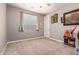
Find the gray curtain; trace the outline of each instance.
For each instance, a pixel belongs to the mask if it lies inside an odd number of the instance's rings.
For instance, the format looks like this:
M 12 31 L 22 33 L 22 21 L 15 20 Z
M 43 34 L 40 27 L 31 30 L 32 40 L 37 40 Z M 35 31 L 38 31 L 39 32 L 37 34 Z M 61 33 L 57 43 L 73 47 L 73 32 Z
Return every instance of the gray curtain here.
M 20 12 L 20 20 L 18 32 L 23 32 L 24 31 L 23 28 L 23 12 Z
M 38 32 L 40 28 L 39 26 L 39 22 L 40 24 L 39 20 L 37 20 L 36 29 Z

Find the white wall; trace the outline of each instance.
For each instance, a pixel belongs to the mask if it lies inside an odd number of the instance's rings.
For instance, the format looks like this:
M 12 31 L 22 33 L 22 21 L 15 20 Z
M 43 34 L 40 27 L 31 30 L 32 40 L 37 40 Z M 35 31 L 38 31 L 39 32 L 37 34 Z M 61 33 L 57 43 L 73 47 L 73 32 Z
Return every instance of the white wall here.
M 44 16 L 40 14 L 30 11 L 21 9 L 16 7 L 8 6 L 7 9 L 7 40 L 10 41 L 18 40 L 22 39 L 20 40 L 24 39 L 37 37 L 44 36 Z M 38 32 L 35 27 L 36 26 L 32 26 L 30 27 L 31 26 L 25 27 L 24 28 L 24 32 L 18 32 L 20 20 L 20 12 L 23 12 L 29 14 L 34 15 L 38 17 L 39 24 L 39 28 L 40 28 Z
M 0 4 L 0 54 L 3 49 L 6 43 L 6 4 Z
M 74 4 L 68 4 L 68 5 L 63 7 L 63 8 L 58 9 L 47 15 L 45 16 L 44 20 L 49 20 L 47 21 L 51 20 L 50 17 L 56 13 L 58 13 L 58 23 L 52 24 L 48 27 L 46 26 L 48 25 L 44 25 L 45 27 L 46 29 L 46 27 L 50 29 L 49 31 L 46 30 L 44 31 L 45 33 L 50 32 L 50 37 L 54 38 L 58 40 L 62 40 L 63 42 L 63 37 L 64 31 L 65 29 L 69 29 L 69 30 L 75 27 L 73 26 L 75 25 L 71 26 L 64 26 L 61 22 L 61 17 L 64 15 L 62 14 L 76 9 L 79 9 L 79 4 L 75 3 L 77 4 L 72 3 Z M 77 29 L 78 31 L 79 29 L 79 25 L 76 26 L 78 26 Z M 45 21 L 44 23 L 50 24 L 49 23 Z M 48 16 L 49 19 L 46 18 L 46 16 Z M 44 34 L 44 36 L 45 36 L 45 35 Z
M 50 17 L 51 16 L 48 15 L 44 16 L 44 37 L 50 37 Z

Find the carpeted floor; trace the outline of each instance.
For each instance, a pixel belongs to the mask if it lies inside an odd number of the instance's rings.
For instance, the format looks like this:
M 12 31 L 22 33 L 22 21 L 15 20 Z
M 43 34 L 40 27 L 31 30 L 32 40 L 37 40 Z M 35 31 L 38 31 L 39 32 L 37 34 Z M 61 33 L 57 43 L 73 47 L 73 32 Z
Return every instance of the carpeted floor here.
M 74 48 L 69 46 L 65 45 L 62 43 L 52 40 L 45 38 L 38 38 L 40 39 L 27 40 L 19 42 L 12 43 L 8 44 L 7 48 L 6 49 L 5 55 L 74 55 L 75 53 Z

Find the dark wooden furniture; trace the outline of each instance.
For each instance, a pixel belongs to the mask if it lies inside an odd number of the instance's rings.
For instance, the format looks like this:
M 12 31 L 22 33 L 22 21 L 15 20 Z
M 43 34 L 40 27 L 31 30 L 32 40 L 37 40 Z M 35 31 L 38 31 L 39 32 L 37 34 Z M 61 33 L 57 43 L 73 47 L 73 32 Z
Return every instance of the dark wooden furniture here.
M 79 32 L 77 33 L 78 41 L 78 48 L 79 46 Z
M 71 39 L 73 38 L 64 36 L 64 44 L 67 45 L 75 47 L 75 38 Z

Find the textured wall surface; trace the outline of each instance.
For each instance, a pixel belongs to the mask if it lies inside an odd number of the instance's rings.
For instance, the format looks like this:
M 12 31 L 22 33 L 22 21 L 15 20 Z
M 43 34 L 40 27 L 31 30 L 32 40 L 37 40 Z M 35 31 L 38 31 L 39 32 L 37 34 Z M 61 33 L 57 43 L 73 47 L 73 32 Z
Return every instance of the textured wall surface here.
M 44 16 L 40 14 L 26 10 L 23 10 L 19 8 L 8 6 L 7 9 L 7 21 L 8 19 L 7 24 L 7 30 L 8 30 L 7 34 L 8 36 L 7 37 L 8 41 L 12 41 L 17 40 L 30 38 L 39 37 L 44 35 L 44 26 L 43 28 L 44 24 Z M 32 15 L 36 15 L 38 18 L 39 23 L 40 21 L 39 25 L 40 29 L 39 31 L 36 31 L 34 27 L 30 27 L 30 29 L 26 28 L 25 28 L 24 32 L 18 32 L 18 30 L 20 19 L 20 13 L 21 11 L 25 13 L 32 14 Z
M 6 43 L 6 4 L 0 4 L 0 54 L 3 49 Z

